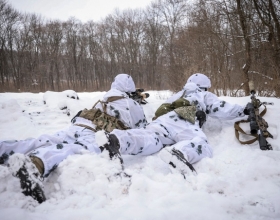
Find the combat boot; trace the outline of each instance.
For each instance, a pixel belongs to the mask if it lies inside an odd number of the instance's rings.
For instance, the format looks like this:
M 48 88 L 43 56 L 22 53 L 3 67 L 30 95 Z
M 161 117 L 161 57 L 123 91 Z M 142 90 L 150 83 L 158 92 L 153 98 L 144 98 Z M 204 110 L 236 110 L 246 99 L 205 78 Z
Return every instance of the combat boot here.
M 164 161 L 182 173 L 186 173 L 189 168 L 192 172 L 196 172 L 196 171 L 192 165 L 193 164 L 190 164 L 184 156 L 182 152 L 174 148 L 167 147 L 167 148 L 162 149 L 159 154 L 159 157 Z
M 7 161 L 9 157 L 9 155 L 5 153 L 1 156 L 0 157 L 0 165 L 4 165 Z
M 10 157 L 8 166 L 12 172 L 13 176 L 17 177 L 20 181 L 20 184 L 22 189 L 22 193 L 26 196 L 31 196 L 32 198 L 40 203 L 46 201 L 46 198 L 43 190 L 43 186 L 42 181 L 40 178 L 41 174 L 40 173 L 36 167 L 32 162 L 29 156 L 28 156 L 21 154 L 15 154 L 11 156 Z

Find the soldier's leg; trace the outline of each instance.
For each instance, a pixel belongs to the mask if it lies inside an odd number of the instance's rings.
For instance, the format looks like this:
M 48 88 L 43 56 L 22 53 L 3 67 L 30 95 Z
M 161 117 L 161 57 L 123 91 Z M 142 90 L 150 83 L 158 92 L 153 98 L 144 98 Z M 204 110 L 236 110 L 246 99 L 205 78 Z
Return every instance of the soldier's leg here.
M 175 144 L 171 146 L 169 146 L 165 148 L 159 153 L 159 157 L 164 161 L 169 164 L 174 168 L 181 172 L 181 173 L 185 173 L 190 171 L 195 171 L 194 167 L 191 165 L 197 162 L 206 157 L 212 157 L 212 149 L 205 139 L 202 138 L 197 136 L 198 137 L 195 137 L 191 140 L 186 140 L 178 142 Z
M 187 140 L 181 141 L 173 145 L 172 147 L 178 150 L 183 153 L 186 159 L 192 164 L 196 163 L 197 162 L 206 157 L 211 157 L 213 156 L 213 152 L 212 148 L 209 143 L 205 139 L 198 136 L 197 136 L 190 140 Z
M 148 129 L 133 129 L 122 131 L 124 130 L 119 130 L 115 129 L 111 134 L 114 134 L 118 138 L 120 146 L 120 152 L 121 154 L 142 155 L 150 155 L 157 152 L 163 148 L 162 138 L 163 140 L 163 138 L 160 133 L 154 131 L 154 130 L 150 129 L 146 128 Z
M 204 132 L 196 125 L 190 125 L 185 127 L 182 131 L 178 132 L 174 138 L 177 142 L 172 147 L 182 152 L 187 160 L 192 164 L 197 162 L 203 158 L 206 157 L 212 157 L 212 149 L 208 142 L 207 143 L 207 138 Z
M 168 163 L 181 172 L 185 172 L 190 169 L 193 170 L 191 165 L 197 162 L 206 157 L 212 157 L 213 152 L 211 147 L 207 141 L 206 135 L 204 133 L 198 126 L 194 125 L 185 126 L 185 127 L 173 137 L 177 142 L 171 146 L 167 147 L 160 152 L 159 155 L 161 159 Z
M 43 175 L 48 176 L 59 164 L 61 162 L 69 156 L 76 154 L 80 154 L 84 150 L 88 150 L 95 153 L 101 153 L 101 151 L 97 144 L 95 140 L 95 134 L 93 131 L 77 126 L 71 126 L 68 131 L 64 138 L 63 142 L 46 147 L 42 147 L 35 150 L 30 153 L 31 156 L 39 158 L 43 162 L 44 170 Z
M 44 167 L 40 170 L 43 172 L 43 176 L 46 177 L 54 170 L 56 169 L 59 164 L 60 163 L 69 156 L 72 155 L 81 153 L 81 151 L 86 149 L 84 147 L 78 144 L 55 144 L 57 145 L 53 145 L 46 147 L 42 147 L 35 150 L 30 153 L 29 155 L 31 158 L 37 158 L 42 162 L 43 166 Z M 37 166 L 38 170 L 40 169 Z
M 45 146 L 49 146 L 54 143 L 60 141 L 55 137 L 53 137 L 49 135 L 42 135 L 38 138 L 32 138 L 24 140 L 20 140 L 2 141 L 0 143 L 0 164 L 1 164 L 8 160 L 9 156 L 15 153 L 19 153 L 26 154 L 31 151 L 40 147 Z

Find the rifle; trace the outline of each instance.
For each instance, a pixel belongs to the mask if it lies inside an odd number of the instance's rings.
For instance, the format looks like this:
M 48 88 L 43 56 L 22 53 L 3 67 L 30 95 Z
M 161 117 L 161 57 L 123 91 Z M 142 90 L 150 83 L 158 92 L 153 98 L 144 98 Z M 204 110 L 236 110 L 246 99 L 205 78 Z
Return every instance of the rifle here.
M 235 133 L 237 138 L 241 144 L 250 144 L 258 140 L 259 144 L 261 150 L 273 150 L 272 145 L 267 142 L 266 138 L 271 137 L 269 138 L 273 138 L 272 134 L 266 129 L 269 127 L 267 122 L 263 119 L 263 116 L 266 112 L 266 105 L 272 105 L 275 103 L 269 102 L 262 102 L 258 99 L 256 97 L 253 82 L 249 82 L 249 86 L 251 95 L 251 102 L 248 102 L 244 110 L 244 115 L 248 115 L 248 119 L 235 122 Z M 239 124 L 244 122 L 249 122 L 250 124 L 250 134 L 245 133 L 240 127 Z M 247 141 L 240 141 L 238 132 L 242 133 L 243 134 L 254 136 L 255 138 L 251 140 Z M 259 109 L 263 104 L 264 109 L 260 114 Z
M 149 93 L 143 93 L 144 91 L 144 89 L 139 88 L 134 92 L 132 92 L 128 94 L 130 98 L 131 98 L 140 104 L 146 104 L 148 103 L 145 99 L 149 97 L 150 96 Z

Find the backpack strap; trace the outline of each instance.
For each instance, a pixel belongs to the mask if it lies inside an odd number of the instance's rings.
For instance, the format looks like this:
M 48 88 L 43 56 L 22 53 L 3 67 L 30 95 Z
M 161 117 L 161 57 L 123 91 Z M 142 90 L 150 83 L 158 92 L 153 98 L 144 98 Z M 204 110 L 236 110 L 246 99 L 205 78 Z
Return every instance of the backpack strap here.
M 94 129 L 89 126 L 81 124 L 75 124 L 75 125 L 87 128 L 95 132 L 102 129 L 106 130 L 108 132 L 112 131 L 115 128 L 123 130 L 129 129 L 129 127 L 125 126 L 124 123 L 117 118 L 106 113 L 107 103 L 111 102 L 125 98 L 126 97 L 120 96 L 112 96 L 107 99 L 107 101 L 103 101 L 99 100 L 94 104 L 92 108 L 88 110 L 86 109 L 82 110 L 79 114 L 80 117 L 90 120 L 96 126 Z M 95 108 L 98 103 L 101 103 L 102 109 L 102 110 L 98 108 Z
M 94 107 L 100 102 L 102 106 L 103 112 L 107 113 L 107 105 L 110 101 L 111 102 L 125 98 L 126 97 L 120 96 L 111 96 L 110 98 L 109 96 L 106 102 L 99 100 L 94 104 L 92 108 L 96 108 Z
M 186 92 L 186 91 L 185 89 L 181 97 L 179 98 L 183 98 L 185 96 Z
M 111 96 L 113 97 L 109 97 L 107 100 L 107 102 L 111 102 L 125 98 L 124 96 Z

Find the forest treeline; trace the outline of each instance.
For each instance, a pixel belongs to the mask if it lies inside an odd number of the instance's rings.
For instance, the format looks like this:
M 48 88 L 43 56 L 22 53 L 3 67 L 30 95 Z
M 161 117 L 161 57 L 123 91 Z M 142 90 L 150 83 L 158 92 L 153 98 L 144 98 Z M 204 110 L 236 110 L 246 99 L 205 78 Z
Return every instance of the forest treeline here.
M 122 11 L 116 9 L 113 13 L 98 22 L 89 21 L 84 24 L 73 16 L 66 21 L 46 19 L 37 14 L 24 14 L 17 11 L 6 0 L 0 0 L 0 92 L 43 92 L 48 90 L 57 91 L 72 89 L 78 92 L 104 91 L 109 89 L 112 81 L 116 74 L 123 73 L 131 74 L 137 86 L 150 90 L 170 89 L 174 91 L 180 90 L 190 75 L 196 72 L 204 73 L 211 78 L 212 84 L 211 90 L 220 95 L 225 95 L 228 90 L 232 91 L 230 95 L 238 96 L 242 90 L 248 95 L 249 91 L 248 81 L 253 80 L 260 95 L 280 97 L 280 0 L 158 0 L 154 1 L 145 9 L 130 9 Z

